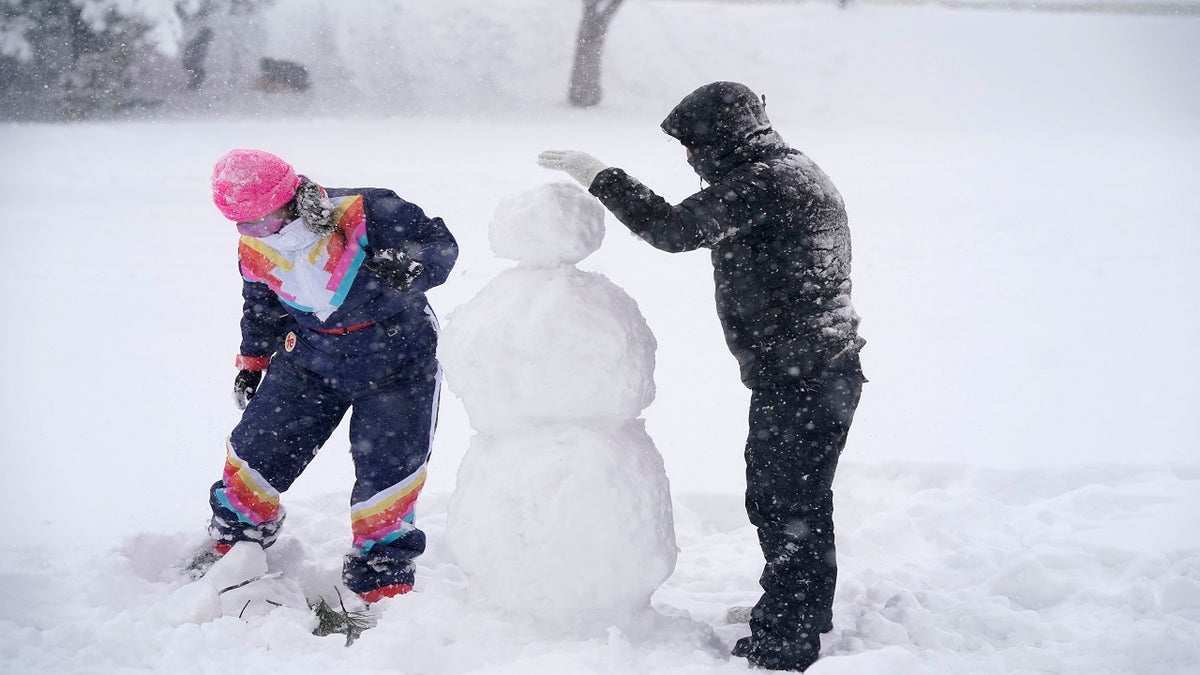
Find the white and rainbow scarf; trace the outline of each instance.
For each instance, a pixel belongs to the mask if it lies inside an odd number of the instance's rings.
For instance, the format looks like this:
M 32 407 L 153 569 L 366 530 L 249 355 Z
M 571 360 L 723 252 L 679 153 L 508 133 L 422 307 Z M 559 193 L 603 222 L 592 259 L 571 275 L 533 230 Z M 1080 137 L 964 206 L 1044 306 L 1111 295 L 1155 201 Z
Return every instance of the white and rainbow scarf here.
M 277 233 L 263 238 L 242 236 L 239 245 L 239 256 L 243 277 L 248 281 L 265 283 L 277 294 L 282 302 L 301 311 L 313 313 L 323 322 L 337 310 L 345 299 L 364 259 L 367 243 L 366 218 L 361 194 L 333 200 L 335 231 L 323 236 L 309 230 L 301 219 L 294 220 Z

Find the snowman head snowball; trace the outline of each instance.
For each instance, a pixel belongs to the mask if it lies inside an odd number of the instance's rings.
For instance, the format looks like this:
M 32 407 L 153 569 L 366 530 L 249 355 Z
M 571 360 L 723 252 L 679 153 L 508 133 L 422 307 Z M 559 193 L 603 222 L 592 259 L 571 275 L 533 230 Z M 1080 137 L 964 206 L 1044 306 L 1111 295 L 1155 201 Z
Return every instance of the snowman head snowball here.
M 546 267 L 576 264 L 599 249 L 603 241 L 605 209 L 595 198 L 573 183 L 558 182 L 540 185 L 525 192 L 508 197 L 498 205 L 490 225 L 489 234 L 491 248 L 498 257 L 529 265 Z

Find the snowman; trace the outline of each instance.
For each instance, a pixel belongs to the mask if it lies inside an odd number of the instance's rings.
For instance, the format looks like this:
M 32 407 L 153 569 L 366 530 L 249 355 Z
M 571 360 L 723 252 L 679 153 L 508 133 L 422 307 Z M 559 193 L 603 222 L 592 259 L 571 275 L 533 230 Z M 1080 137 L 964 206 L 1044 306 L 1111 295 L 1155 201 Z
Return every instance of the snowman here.
M 633 299 L 603 275 L 580 270 L 575 265 L 600 247 L 604 232 L 604 207 L 574 184 L 553 183 L 507 199 L 499 205 L 488 232 L 494 254 L 519 263 L 496 277 L 449 317 L 439 352 L 449 387 L 461 398 L 475 432 L 461 465 L 449 507 L 446 536 L 449 547 L 469 579 L 472 593 L 499 607 L 531 616 L 565 629 L 610 625 L 649 609 L 651 595 L 674 570 L 677 554 L 669 487 L 662 460 L 639 415 L 653 401 L 655 339 Z

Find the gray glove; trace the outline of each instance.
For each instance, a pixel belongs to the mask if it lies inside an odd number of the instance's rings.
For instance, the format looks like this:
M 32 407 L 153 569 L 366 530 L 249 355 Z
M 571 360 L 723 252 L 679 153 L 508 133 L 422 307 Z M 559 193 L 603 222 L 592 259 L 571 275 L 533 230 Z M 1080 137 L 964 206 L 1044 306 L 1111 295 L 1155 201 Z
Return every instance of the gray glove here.
M 541 153 L 538 158 L 538 164 L 544 168 L 562 171 L 566 173 L 585 187 L 589 189 L 596 176 L 608 166 L 594 157 L 584 152 L 572 150 L 548 150 Z

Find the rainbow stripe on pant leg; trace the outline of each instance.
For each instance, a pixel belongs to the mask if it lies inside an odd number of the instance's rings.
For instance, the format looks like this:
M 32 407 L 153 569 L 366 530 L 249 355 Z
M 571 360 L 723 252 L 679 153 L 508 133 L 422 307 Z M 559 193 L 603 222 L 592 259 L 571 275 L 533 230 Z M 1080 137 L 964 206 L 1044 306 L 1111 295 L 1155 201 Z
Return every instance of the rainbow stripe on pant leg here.
M 369 552 L 375 545 L 386 545 L 399 539 L 415 528 L 415 503 L 427 478 L 427 465 L 423 464 L 418 470 L 404 480 L 377 494 L 368 500 L 351 505 L 351 525 L 354 547 L 363 552 Z
M 216 498 L 226 507 L 238 515 L 241 521 L 257 526 L 277 520 L 281 517 L 280 493 L 272 487 L 265 478 L 237 455 L 230 441 L 226 438 L 227 458 L 223 473 L 224 488 L 215 491 Z

